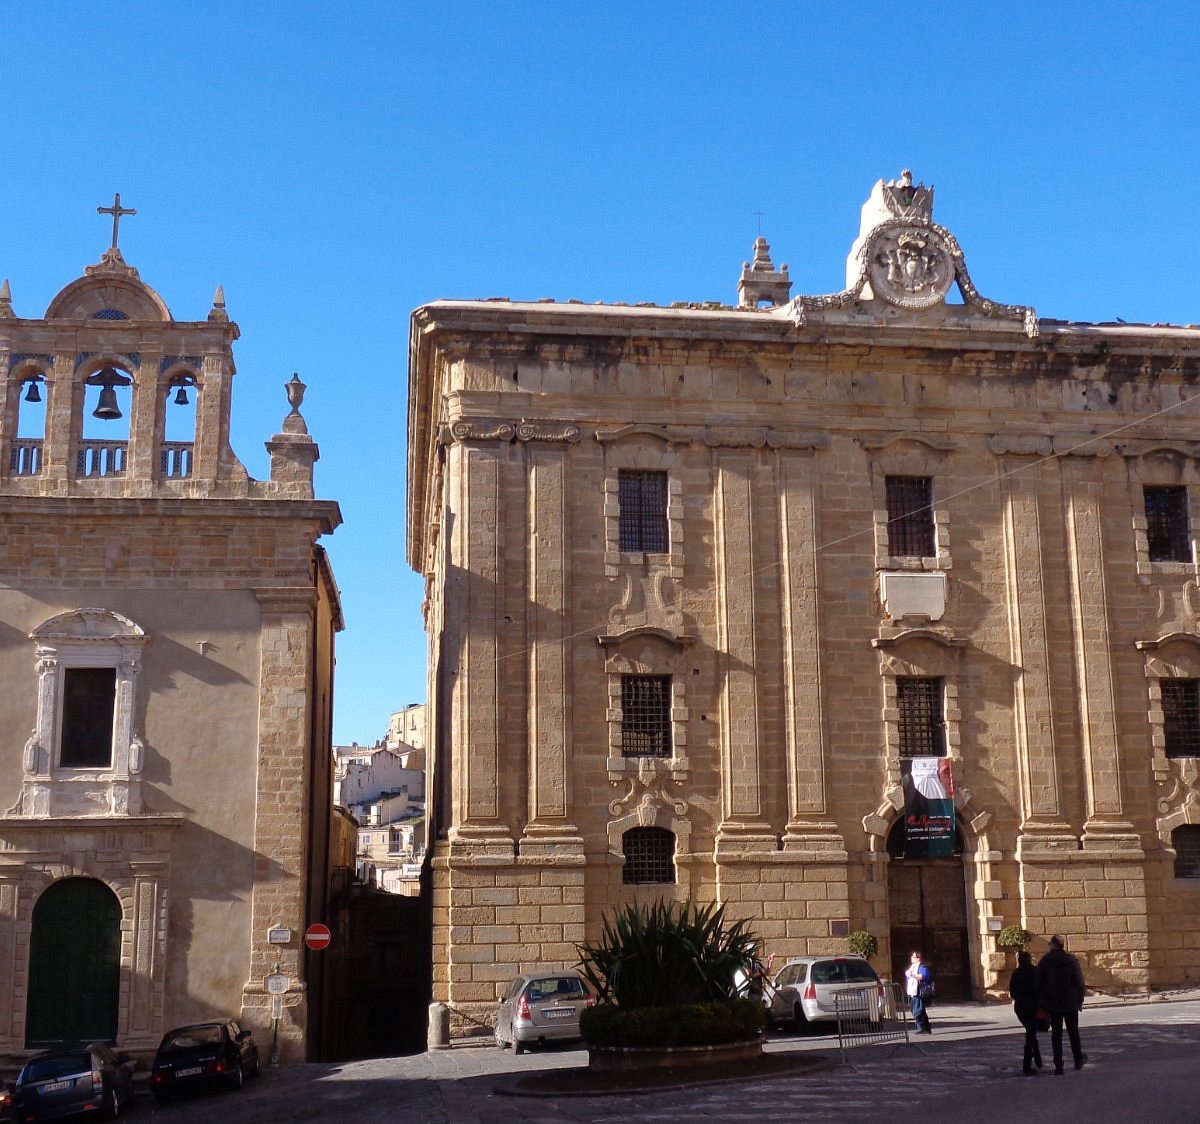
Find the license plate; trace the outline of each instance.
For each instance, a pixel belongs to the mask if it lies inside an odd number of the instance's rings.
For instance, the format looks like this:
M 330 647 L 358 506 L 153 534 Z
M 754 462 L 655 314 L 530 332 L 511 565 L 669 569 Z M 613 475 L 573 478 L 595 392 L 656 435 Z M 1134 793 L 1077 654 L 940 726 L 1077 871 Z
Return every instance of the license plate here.
M 203 1071 L 203 1066 L 197 1066 L 176 1070 L 176 1076 L 181 1077 L 193 1076 L 201 1074 Z
M 42 1086 L 41 1091 L 45 1093 L 65 1090 L 70 1089 L 73 1085 L 73 1080 L 63 1080 L 54 1082 Z
M 574 1015 L 573 1009 L 550 1009 L 542 1011 L 542 1017 L 549 1019 L 568 1018 Z

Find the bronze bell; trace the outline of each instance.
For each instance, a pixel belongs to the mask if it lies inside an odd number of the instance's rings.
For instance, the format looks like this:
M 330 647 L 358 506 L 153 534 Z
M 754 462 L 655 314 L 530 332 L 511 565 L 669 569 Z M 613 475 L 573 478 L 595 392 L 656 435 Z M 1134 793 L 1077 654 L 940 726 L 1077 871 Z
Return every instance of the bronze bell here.
M 123 416 L 119 408 L 115 391 L 111 385 L 106 385 L 101 388 L 98 404 L 91 416 L 104 420 L 115 420 Z
M 186 386 L 184 384 L 180 384 L 173 400 L 174 404 L 181 405 L 187 405 L 189 401 L 186 390 Z
M 28 389 L 24 399 L 27 403 L 38 403 L 42 401 L 38 381 L 34 379 L 29 380 Z

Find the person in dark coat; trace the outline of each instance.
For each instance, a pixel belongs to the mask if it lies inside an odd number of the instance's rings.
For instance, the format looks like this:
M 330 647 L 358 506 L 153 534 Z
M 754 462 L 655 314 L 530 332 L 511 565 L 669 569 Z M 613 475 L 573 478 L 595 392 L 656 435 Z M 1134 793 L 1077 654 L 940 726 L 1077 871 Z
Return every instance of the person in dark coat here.
M 1050 938 L 1050 948 L 1036 966 L 1037 1004 L 1049 1013 L 1051 1024 L 1051 1042 L 1056 1075 L 1063 1075 L 1062 1031 L 1065 1023 L 1073 1055 L 1075 1069 L 1081 1069 L 1087 1061 L 1087 1055 L 1082 1052 L 1078 1026 L 1078 1016 L 1084 1002 L 1085 984 L 1078 960 L 1066 951 L 1061 936 L 1055 935 Z
M 1037 976 L 1031 954 L 1022 950 L 1018 955 L 1018 966 L 1012 974 L 1010 981 L 1010 995 L 1013 999 L 1014 1011 L 1025 1031 L 1023 1059 L 1023 1074 L 1034 1077 L 1043 1064 L 1038 1040 L 1037 1013 L 1039 1006 L 1037 996 Z

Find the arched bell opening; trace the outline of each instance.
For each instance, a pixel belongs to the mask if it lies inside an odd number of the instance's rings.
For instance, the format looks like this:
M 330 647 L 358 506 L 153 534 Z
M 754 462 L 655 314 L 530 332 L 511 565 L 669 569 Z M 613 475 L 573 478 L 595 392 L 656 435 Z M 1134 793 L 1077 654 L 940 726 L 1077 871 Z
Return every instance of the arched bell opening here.
M 123 475 L 126 469 L 134 384 L 132 376 L 117 366 L 105 365 L 83 378 L 81 435 L 76 458 L 76 474 L 80 477 L 102 477 Z
M 172 376 L 166 384 L 163 404 L 162 443 L 160 449 L 159 473 L 165 478 L 185 478 L 192 475 L 193 457 L 196 437 L 197 409 L 199 389 L 196 377 L 191 372 L 181 372 Z
M 37 476 L 42 470 L 46 432 L 48 387 L 45 375 L 37 369 L 30 368 L 21 375 L 13 405 L 16 414 L 15 435 L 10 445 L 8 471 L 12 476 Z

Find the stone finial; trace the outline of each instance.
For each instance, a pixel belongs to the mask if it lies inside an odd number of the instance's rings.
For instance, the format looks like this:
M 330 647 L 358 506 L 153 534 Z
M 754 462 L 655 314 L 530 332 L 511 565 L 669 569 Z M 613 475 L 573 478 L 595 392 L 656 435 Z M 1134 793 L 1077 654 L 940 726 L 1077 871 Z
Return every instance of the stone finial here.
M 738 284 L 739 308 L 757 308 L 764 302 L 772 306 L 778 306 L 786 303 L 790 296 L 791 283 L 786 263 L 777 271 L 774 266 L 770 254 L 770 246 L 760 234 L 755 240 L 753 264 L 743 262 L 742 273 Z
M 299 411 L 307 387 L 300 379 L 298 374 L 294 373 L 292 379 L 284 384 L 291 410 L 283 421 L 282 430 L 266 447 L 271 456 L 271 480 L 286 494 L 301 498 L 311 498 L 313 493 L 313 465 L 319 457 L 318 446 L 308 434 L 306 423 Z
M 215 291 L 213 299 L 213 305 L 208 315 L 208 321 L 224 322 L 228 322 L 229 318 L 227 312 L 223 285 L 218 284 Z
M 9 318 L 13 317 L 11 294 L 10 287 L 8 279 L 4 279 L 0 284 L 0 318 Z

